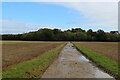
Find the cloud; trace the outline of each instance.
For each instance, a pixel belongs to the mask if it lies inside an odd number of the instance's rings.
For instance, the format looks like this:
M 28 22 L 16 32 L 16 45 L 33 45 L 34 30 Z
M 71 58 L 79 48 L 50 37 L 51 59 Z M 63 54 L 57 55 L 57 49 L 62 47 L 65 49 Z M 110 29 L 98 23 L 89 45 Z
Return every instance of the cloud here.
M 65 1 L 67 2 L 62 2 L 48 3 L 50 4 L 62 6 L 72 9 L 76 10 L 79 13 L 83 15 L 83 17 L 87 19 L 87 21 L 83 23 L 79 22 L 81 21 L 66 22 L 67 26 L 71 25 L 78 26 L 83 26 L 88 27 L 86 26 L 102 27 L 102 28 L 105 27 L 111 29 L 109 28 L 113 29 L 113 28 L 117 29 L 118 27 L 118 3 L 116 2 L 89 2 L 91 1 L 87 2 L 73 2 Z M 0 20 L 0 23 L 3 23 L 3 32 L 18 33 L 18 32 L 21 33 L 29 31 L 37 30 L 41 28 L 60 28 L 64 30 L 65 28 L 65 27 L 53 25 L 51 24 L 29 24 L 29 23 L 27 24 L 23 22 L 19 21 L 11 20 Z M 35 0 L 37 1 L 42 1 L 40 0 Z M 34 1 L 34 0 L 30 0 L 33 1 Z
M 87 19 L 88 19 L 85 24 L 82 24 L 78 21 L 79 22 L 74 22 L 74 26 L 75 24 L 76 23 L 76 25 L 80 24 L 82 25 L 97 26 L 112 27 L 117 28 L 118 26 L 118 3 L 112 2 L 82 2 L 84 3 L 80 2 L 81 3 L 77 2 L 72 3 L 74 2 L 70 3 L 55 3 L 55 4 L 64 6 L 65 7 L 73 9 L 77 11 L 81 14 L 83 14 L 83 16 Z M 69 23 L 71 22 L 66 22 Z
M 1 35 L 3 33 L 23 33 L 33 31 L 35 31 L 41 28 L 51 28 L 49 29 L 57 28 L 61 28 L 55 25 L 49 24 L 28 24 L 30 23 L 27 24 L 19 21 L 11 20 L 0 20 L 0 24 L 2 24 L 0 27 L 0 31 Z

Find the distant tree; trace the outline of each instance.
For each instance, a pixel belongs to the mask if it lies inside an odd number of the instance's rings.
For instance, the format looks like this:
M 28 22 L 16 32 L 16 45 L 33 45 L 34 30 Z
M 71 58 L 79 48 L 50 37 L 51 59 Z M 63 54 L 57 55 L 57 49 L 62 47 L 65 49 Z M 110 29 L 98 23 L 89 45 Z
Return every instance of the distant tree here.
M 27 33 L 19 34 L 3 34 L 2 36 L 2 40 L 21 40 L 36 41 L 120 41 L 120 35 L 118 31 L 115 31 L 105 32 L 102 30 L 101 29 L 97 31 L 92 31 L 94 30 L 90 29 L 87 31 L 84 30 L 80 28 L 72 28 L 70 31 L 70 29 L 63 31 L 62 31 L 59 29 L 53 29 L 43 28 L 45 29 L 40 29 L 37 31 Z
M 96 39 L 99 41 L 106 41 L 106 35 L 104 31 L 100 29 L 100 30 L 97 31 Z
M 61 40 L 60 37 L 62 33 L 63 32 L 59 29 L 53 29 L 54 36 L 54 40 Z
M 112 42 L 116 41 L 120 41 L 120 36 L 112 33 L 113 34 L 110 33 L 106 33 L 107 42 L 108 41 L 112 41 Z
M 41 40 L 45 40 L 46 41 L 50 40 L 54 40 L 54 34 L 52 30 L 50 29 L 41 29 L 40 32 L 41 30 L 40 36 Z
M 91 29 L 90 28 L 87 32 L 87 34 L 93 36 L 93 30 Z
M 87 34 L 83 32 L 76 32 L 75 35 L 75 40 L 80 41 L 86 41 L 87 39 Z
M 92 29 L 89 29 L 87 32 L 87 39 L 88 41 L 92 41 L 93 39 L 93 34 L 94 34 Z
M 119 32 L 117 31 L 110 31 L 111 34 L 119 34 Z
M 74 28 L 76 29 L 72 28 L 71 32 L 84 32 L 86 31 L 80 28 Z
M 53 29 L 53 33 L 56 34 L 57 34 L 61 33 L 61 29 Z

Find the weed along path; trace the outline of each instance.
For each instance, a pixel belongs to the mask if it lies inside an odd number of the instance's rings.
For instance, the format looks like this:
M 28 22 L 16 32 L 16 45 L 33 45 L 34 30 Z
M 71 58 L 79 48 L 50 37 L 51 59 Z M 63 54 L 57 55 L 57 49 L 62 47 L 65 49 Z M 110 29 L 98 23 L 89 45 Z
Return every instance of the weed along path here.
M 63 49 L 60 53 L 58 57 L 59 58 L 55 60 L 48 68 L 43 75 L 42 78 L 113 78 L 113 77 L 106 73 L 102 71 L 92 64 L 91 61 L 90 61 L 87 59 L 78 51 L 77 50 L 73 45 L 72 43 L 68 43 Z

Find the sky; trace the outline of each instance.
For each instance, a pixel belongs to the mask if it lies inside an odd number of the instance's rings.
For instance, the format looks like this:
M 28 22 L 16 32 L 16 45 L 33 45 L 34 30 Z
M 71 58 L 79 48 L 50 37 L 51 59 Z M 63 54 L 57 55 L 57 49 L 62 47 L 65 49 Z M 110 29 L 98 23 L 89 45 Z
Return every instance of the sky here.
M 118 30 L 118 4 L 114 2 L 2 2 L 2 17 L 0 17 L 0 24 L 2 24 L 2 27 L 0 27 L 0 33 L 5 34 L 15 34 L 28 32 L 33 31 L 35 31 L 42 28 L 52 28 L 50 29 L 57 28 L 63 30 L 74 28 L 81 28 L 85 30 L 92 29 L 95 31 L 99 29 L 103 29 L 105 31 Z

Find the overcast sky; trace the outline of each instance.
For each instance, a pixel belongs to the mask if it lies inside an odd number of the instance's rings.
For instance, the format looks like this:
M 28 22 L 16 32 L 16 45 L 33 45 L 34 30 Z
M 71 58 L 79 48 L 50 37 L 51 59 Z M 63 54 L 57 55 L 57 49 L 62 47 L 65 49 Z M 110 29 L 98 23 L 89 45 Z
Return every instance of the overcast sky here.
M 118 3 L 114 2 L 3 2 L 2 5 L 2 17 L 0 20 L 0 24 L 4 23 L 0 29 L 2 32 L 3 33 L 21 33 L 38 30 L 38 29 L 43 28 L 49 28 L 53 29 L 54 28 L 58 28 L 64 30 L 72 28 L 81 28 L 86 30 L 91 29 L 95 30 L 102 29 L 106 31 L 117 30 L 118 30 Z

